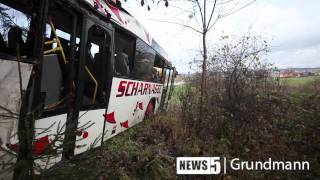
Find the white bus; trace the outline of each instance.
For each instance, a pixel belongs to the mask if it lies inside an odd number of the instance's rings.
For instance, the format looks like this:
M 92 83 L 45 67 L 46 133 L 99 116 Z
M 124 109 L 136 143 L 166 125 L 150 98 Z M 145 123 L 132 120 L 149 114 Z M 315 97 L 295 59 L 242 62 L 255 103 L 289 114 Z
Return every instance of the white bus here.
M 41 156 L 55 152 L 54 163 L 84 152 L 91 148 L 101 146 L 108 139 L 142 121 L 145 117 L 157 112 L 161 108 L 166 106 L 170 93 L 176 71 L 168 60 L 165 52 L 138 21 L 122 8 L 118 1 L 93 0 L 5 0 L 0 3 L 0 64 L 0 128 L 1 148 L 18 154 L 21 159 L 30 151 L 30 147 L 20 141 L 26 142 L 32 138 L 33 152 L 35 156 Z M 0 151 L 0 156 L 7 151 Z

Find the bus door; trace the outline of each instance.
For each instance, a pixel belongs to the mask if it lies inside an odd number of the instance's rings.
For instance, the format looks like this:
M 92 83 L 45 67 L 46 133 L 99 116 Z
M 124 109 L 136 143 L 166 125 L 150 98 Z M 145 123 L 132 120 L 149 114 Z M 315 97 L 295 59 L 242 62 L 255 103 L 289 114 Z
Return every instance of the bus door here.
M 104 123 L 105 115 L 110 96 L 112 75 L 113 73 L 113 31 L 112 27 L 107 24 L 105 24 L 101 21 L 96 21 L 86 18 L 84 22 L 84 26 L 83 33 L 87 33 L 83 36 L 85 42 L 81 48 L 79 75 L 79 86 L 81 93 L 80 97 L 78 99 L 80 110 L 77 126 L 78 136 L 77 134 L 74 154 L 79 154 L 91 148 L 100 146 L 104 130 Z
M 165 109 L 165 105 L 166 105 L 168 101 L 169 95 L 171 85 L 170 81 L 171 83 L 171 73 L 172 75 L 171 69 L 167 68 L 164 68 L 164 83 L 162 96 L 161 101 L 162 101 L 161 106 L 164 110 Z
M 176 71 L 174 67 L 171 69 L 171 78 L 169 84 L 170 82 L 170 88 L 168 92 L 168 98 L 166 106 L 167 109 L 168 104 L 168 100 L 169 102 L 171 98 L 174 90 L 174 82 L 176 75 L 177 72 Z

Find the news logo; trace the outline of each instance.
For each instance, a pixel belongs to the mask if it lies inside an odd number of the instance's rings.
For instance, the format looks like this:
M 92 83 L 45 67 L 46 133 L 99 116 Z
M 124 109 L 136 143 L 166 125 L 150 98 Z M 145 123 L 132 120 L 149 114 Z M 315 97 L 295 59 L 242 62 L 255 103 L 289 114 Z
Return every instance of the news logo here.
M 310 163 L 307 161 L 279 161 L 269 158 L 263 161 L 254 161 L 242 160 L 239 158 L 234 158 L 228 161 L 227 161 L 226 157 L 177 157 L 176 168 L 177 174 L 186 174 L 184 175 L 201 174 L 207 175 L 214 174 L 227 174 L 227 169 L 234 171 L 264 171 L 262 170 L 271 171 L 304 171 L 310 169 Z
M 177 157 L 176 167 L 177 173 L 178 174 L 220 174 L 221 172 L 221 162 L 220 157 Z

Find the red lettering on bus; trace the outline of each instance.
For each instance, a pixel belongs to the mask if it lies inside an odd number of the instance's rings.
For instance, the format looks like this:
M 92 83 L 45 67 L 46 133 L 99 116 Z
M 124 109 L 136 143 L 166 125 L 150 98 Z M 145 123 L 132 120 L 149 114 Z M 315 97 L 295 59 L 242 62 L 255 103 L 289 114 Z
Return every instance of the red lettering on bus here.
M 155 94 L 155 90 L 156 84 L 153 84 L 152 87 L 150 94 L 151 94 L 152 91 L 152 94 Z
M 120 94 L 117 94 L 116 97 L 122 97 L 125 93 L 127 81 L 120 81 L 118 89 L 118 92 L 120 92 Z
M 131 94 L 128 94 L 129 88 L 130 90 L 130 85 L 134 84 L 134 82 L 130 81 L 127 83 L 126 91 L 125 92 L 125 96 L 131 96 Z
M 131 93 L 131 97 L 133 95 L 137 95 L 137 90 L 139 86 L 139 82 L 134 82 L 133 87 Z
M 128 96 L 143 95 L 152 94 L 156 94 L 161 93 L 161 91 L 162 85 L 151 83 L 146 83 L 130 81 L 126 81 L 122 80 L 124 81 L 120 81 L 118 88 L 118 95 L 117 93 L 116 97 Z
M 140 95 L 143 95 L 143 91 L 142 93 L 143 89 L 143 83 L 140 83 L 140 84 L 139 88 L 138 93 L 140 93 Z
M 146 94 L 148 89 L 148 85 L 149 84 L 145 83 L 144 88 L 142 95 Z

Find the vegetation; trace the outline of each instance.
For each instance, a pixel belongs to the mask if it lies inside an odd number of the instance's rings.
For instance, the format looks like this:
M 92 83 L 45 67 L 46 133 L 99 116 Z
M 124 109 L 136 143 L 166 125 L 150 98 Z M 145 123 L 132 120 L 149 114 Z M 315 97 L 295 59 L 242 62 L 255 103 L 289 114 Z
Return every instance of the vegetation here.
M 169 110 L 154 117 L 106 142 L 104 146 L 78 158 L 68 163 L 62 163 L 44 174 L 42 178 L 65 179 L 174 179 L 183 178 L 183 176 L 177 176 L 175 170 L 175 158 L 183 156 L 215 156 L 226 157 L 227 159 L 238 158 L 245 160 L 267 160 L 269 157 L 276 160 L 298 161 L 309 161 L 311 169 L 307 171 L 228 171 L 227 175 L 220 175 L 207 177 L 203 176 L 187 176 L 191 179 L 204 179 L 208 178 L 227 179 L 297 179 L 306 178 L 313 179 L 320 176 L 320 120 L 320 87 L 318 82 L 312 86 L 308 83 L 301 85 L 300 91 L 285 84 L 277 83 L 270 76 L 272 69 L 269 65 L 261 64 L 259 60 L 259 55 L 267 50 L 264 42 L 259 46 L 259 38 L 245 36 L 237 40 L 247 45 L 236 47 L 223 44 L 216 52 L 212 59 L 205 98 L 203 119 L 199 120 L 198 108 L 200 100 L 200 95 L 201 73 L 190 76 L 185 85 L 176 88 Z M 224 70 L 218 72 L 215 67 Z M 228 40 L 225 36 L 222 40 Z M 305 94 L 306 89 L 310 90 Z
M 280 83 L 283 87 L 283 90 L 289 94 L 294 95 L 308 95 L 313 94 L 316 92 L 314 91 L 319 92 L 320 90 L 319 88 L 320 78 L 319 76 L 309 76 L 305 77 L 298 77 L 282 78 L 280 79 Z
M 203 122 L 203 128 L 199 137 L 195 132 L 193 119 L 185 117 L 182 110 L 169 111 L 147 120 L 141 124 L 130 129 L 107 142 L 105 146 L 75 159 L 71 162 L 57 166 L 42 177 L 46 179 L 94 179 L 174 179 L 178 178 L 175 172 L 175 157 L 184 156 L 224 156 L 230 159 L 236 157 L 247 160 L 265 160 L 270 157 L 274 159 L 285 160 L 306 160 L 310 162 L 311 170 L 302 172 L 252 172 L 248 171 L 240 172 L 230 172 L 222 178 L 228 179 L 243 178 L 249 179 L 258 178 L 298 179 L 304 177 L 315 177 L 320 175 L 319 151 L 320 147 L 319 134 L 319 123 L 320 95 L 298 96 L 289 96 L 282 94 L 270 94 L 270 96 L 256 96 L 254 104 L 244 103 L 242 109 L 247 115 L 238 119 L 231 115 L 231 111 L 222 105 L 228 102 L 221 98 Z M 195 92 L 189 89 L 187 93 L 180 97 L 182 102 L 186 95 L 190 99 Z M 187 113 L 197 113 L 197 111 L 189 109 Z
M 313 83 L 315 81 L 320 79 L 320 77 L 318 76 L 308 76 L 304 77 L 293 77 L 285 78 L 281 78 L 281 83 L 284 83 L 289 86 L 296 87 L 302 86 Z
M 175 174 L 175 161 L 178 156 L 220 156 L 229 159 L 237 157 L 246 160 L 265 160 L 270 157 L 279 160 L 297 161 L 297 160 L 310 162 L 310 171 L 293 172 L 267 171 L 254 172 L 246 171 L 231 171 L 226 175 L 213 176 L 214 178 L 227 179 L 293 179 L 308 178 L 312 179 L 320 176 L 320 81 L 318 77 L 285 78 L 277 82 L 270 75 L 273 69 L 272 65 L 260 63 L 260 55 L 269 51 L 267 43 L 258 37 L 247 34 L 239 38 L 222 35 L 220 45 L 209 54 L 206 43 L 206 35 L 218 19 L 238 11 L 232 11 L 224 15 L 213 16 L 218 1 L 212 1 L 210 9 L 205 2 L 201 6 L 198 1 L 189 1 L 195 4 L 198 10 L 193 11 L 192 17 L 200 20 L 199 30 L 194 30 L 202 35 L 202 73 L 191 75 L 184 85 L 175 88 L 175 92 L 168 110 L 156 116 L 151 118 L 108 141 L 102 147 L 90 151 L 67 161 L 62 161 L 54 167 L 42 173 L 38 177 L 44 179 L 176 179 L 180 177 Z M 29 158 L 26 164 L 20 165 L 29 168 L 22 177 L 33 176 L 33 158 Z M 3 21 L 11 25 L 10 17 L 4 14 L 6 9 L 0 7 L 0 12 Z M 28 135 L 33 136 L 30 128 L 26 125 Z M 207 178 L 203 176 L 188 176 L 192 178 Z M 33 157 L 30 150 L 28 157 Z M 165 0 L 166 7 L 169 1 Z M 142 7 L 145 1 L 141 1 Z
M 256 0 L 247 1 L 243 1 L 239 0 L 235 1 L 223 0 L 219 1 L 215 0 L 211 1 L 186 0 L 186 1 L 182 3 L 193 5 L 191 10 L 184 10 L 184 13 L 188 13 L 190 20 L 193 20 L 196 25 L 193 26 L 185 23 L 181 23 L 176 21 L 169 21 L 157 20 L 160 22 L 168 23 L 178 25 L 193 31 L 195 34 L 200 34 L 202 45 L 200 49 L 201 55 L 201 82 L 199 91 L 200 91 L 199 113 L 199 119 L 203 119 L 202 115 L 204 114 L 204 110 L 203 103 L 205 97 L 205 93 L 207 82 L 206 82 L 208 70 L 208 61 L 209 55 L 207 41 L 208 34 L 213 28 L 217 22 L 221 19 L 229 16 L 233 14 L 254 3 Z M 141 6 L 144 6 L 145 1 L 147 5 L 149 0 L 141 0 Z M 165 8 L 169 6 L 168 0 L 164 0 L 165 4 Z M 149 11 L 150 9 L 149 4 L 147 7 Z M 160 0 L 156 2 L 159 4 Z M 154 3 L 156 1 L 151 1 Z

